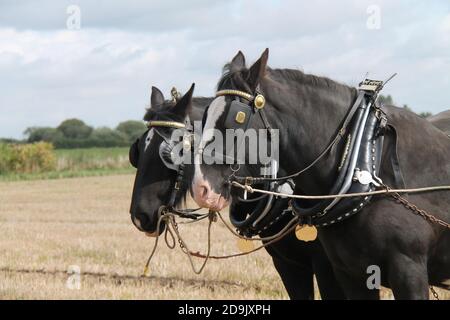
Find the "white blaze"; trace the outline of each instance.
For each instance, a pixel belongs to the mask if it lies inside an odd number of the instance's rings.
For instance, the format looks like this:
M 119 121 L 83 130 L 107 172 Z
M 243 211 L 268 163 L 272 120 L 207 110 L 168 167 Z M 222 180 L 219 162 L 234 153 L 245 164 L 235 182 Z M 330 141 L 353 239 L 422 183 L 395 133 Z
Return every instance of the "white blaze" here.
M 146 151 L 147 148 L 150 144 L 154 134 L 154 132 L 153 128 L 151 129 L 150 129 L 146 137 L 145 142 L 145 147 L 144 151 Z
M 202 149 L 205 147 L 206 143 L 212 140 L 215 131 L 214 129 L 220 116 L 224 113 L 226 105 L 226 101 L 224 96 L 220 96 L 213 101 L 209 107 L 205 125 L 202 132 L 202 136 L 199 144 L 199 148 Z M 196 153 L 194 161 L 195 161 L 194 183 L 199 179 L 203 179 L 203 174 L 202 174 L 200 165 L 201 161 L 201 154 Z

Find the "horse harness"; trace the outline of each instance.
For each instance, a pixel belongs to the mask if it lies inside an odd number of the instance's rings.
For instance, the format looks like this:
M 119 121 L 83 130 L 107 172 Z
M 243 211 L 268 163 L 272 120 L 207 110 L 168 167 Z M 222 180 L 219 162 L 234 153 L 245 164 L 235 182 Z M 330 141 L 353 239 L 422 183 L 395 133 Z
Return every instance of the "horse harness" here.
M 395 128 L 388 124 L 386 116 L 376 102 L 377 97 L 385 83 L 381 81 L 366 79 L 359 85 L 357 98 L 347 113 L 342 125 L 336 136 L 324 150 L 310 165 L 298 172 L 287 176 L 277 178 L 277 170 L 273 170 L 267 177 L 239 177 L 234 174 L 230 177 L 247 185 L 264 182 L 265 188 L 276 191 L 285 186 L 288 181 L 292 185 L 291 179 L 309 170 L 322 158 L 333 149 L 341 139 L 346 138 L 346 142 L 338 171 L 338 176 L 329 194 L 338 194 L 368 192 L 385 185 L 378 176 L 380 168 L 384 139 L 385 135 L 391 134 L 393 139 L 390 145 L 390 159 L 396 184 L 400 187 L 404 186 L 403 176 L 401 172 L 397 154 L 397 137 Z M 280 215 L 278 211 L 272 214 L 268 214 L 277 201 L 287 202 L 284 198 L 268 196 L 264 205 L 260 204 L 243 220 L 237 220 L 234 212 L 230 210 L 230 217 L 231 221 L 241 234 L 248 236 L 258 235 L 287 214 L 297 216 L 300 224 L 306 224 L 318 227 L 326 227 L 342 221 L 356 214 L 370 202 L 371 196 L 341 199 L 341 198 L 322 200 L 309 207 L 304 201 L 290 200 L 287 208 Z M 259 113 L 266 129 L 271 129 L 263 110 L 265 102 L 264 96 L 257 92 L 256 96 L 237 90 L 222 90 L 217 92 L 216 96 L 234 96 L 224 122 L 225 128 L 232 127 L 233 122 L 237 128 L 247 128 L 252 118 L 254 113 Z M 238 98 L 244 99 L 248 104 L 241 102 Z
M 155 120 L 147 122 L 147 127 L 154 130 L 163 140 L 159 147 L 159 156 L 165 167 L 176 172 L 176 177 L 167 203 L 160 210 L 163 215 L 164 211 L 169 211 L 178 215 L 184 218 L 197 219 L 200 215 L 193 213 L 199 209 L 176 210 L 174 207 L 176 200 L 181 194 L 185 171 L 185 165 L 183 161 L 179 161 L 178 155 L 175 154 L 174 149 L 179 141 L 172 140 L 172 134 L 169 138 L 169 135 L 162 132 L 159 128 L 167 128 L 171 129 L 182 130 L 182 150 L 188 152 L 192 151 L 193 143 L 192 144 L 193 130 L 189 117 L 187 117 L 184 122 L 175 121 Z M 132 146 L 130 150 L 130 161 L 134 167 L 137 167 L 137 155 L 133 155 L 133 153 L 137 153 L 139 139 Z
M 244 191 L 244 198 L 237 197 L 237 203 L 232 204 L 230 208 L 229 217 L 232 224 L 241 235 L 250 238 L 256 235 L 260 236 L 288 213 L 286 209 L 287 199 L 270 195 L 264 195 L 251 199 L 247 199 L 247 195 Z M 266 102 L 264 95 L 258 93 L 254 96 L 248 93 L 242 91 L 231 89 L 217 91 L 216 97 L 227 96 L 231 96 L 232 98 L 228 111 L 224 119 L 223 124 L 226 129 L 242 130 L 246 130 L 257 114 L 260 116 L 260 119 L 268 133 L 268 138 L 271 138 L 271 128 L 263 109 Z M 206 155 L 200 148 L 199 152 L 205 157 L 206 156 L 213 158 L 221 163 L 225 160 L 232 161 L 230 167 L 233 173 L 229 178 L 227 182 L 231 185 L 231 181 L 239 170 L 239 164 L 234 163 L 240 159 L 237 159 L 231 154 L 236 150 L 230 148 L 223 153 L 217 151 L 212 155 Z M 265 189 L 278 191 L 291 189 L 287 192 L 293 192 L 294 186 L 292 179 L 282 181 L 268 181 L 263 183 Z M 272 159 L 267 163 L 262 165 L 265 174 L 263 177 L 269 179 L 276 179 L 279 168 L 276 159 Z M 235 208 L 240 204 L 255 204 L 253 208 L 242 217 L 242 208 Z M 242 139 L 236 142 L 237 150 L 237 154 L 244 143 Z M 203 114 L 202 127 L 205 125 L 208 109 L 208 107 Z M 274 206 L 281 210 L 273 210 Z

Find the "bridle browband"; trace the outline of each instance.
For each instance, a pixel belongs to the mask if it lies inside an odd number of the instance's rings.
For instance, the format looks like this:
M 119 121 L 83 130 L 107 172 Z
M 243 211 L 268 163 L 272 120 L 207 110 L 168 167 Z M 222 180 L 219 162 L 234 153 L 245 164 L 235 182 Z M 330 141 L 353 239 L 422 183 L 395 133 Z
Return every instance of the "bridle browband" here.
M 225 90 L 220 90 L 216 92 L 216 97 L 225 96 L 237 96 L 245 99 L 251 103 L 253 102 L 253 106 L 257 109 L 260 110 L 264 108 L 265 104 L 265 97 L 261 94 L 257 93 L 256 96 L 253 95 L 243 91 L 232 89 L 223 89 Z
M 150 121 L 147 123 L 147 127 L 149 128 L 154 127 L 159 127 L 172 128 L 179 129 L 186 128 L 186 124 L 182 122 L 172 121 L 167 121 L 157 120 L 153 120 L 155 121 Z
M 239 90 L 229 89 L 224 89 L 226 90 L 221 90 L 216 92 L 216 97 L 222 96 L 226 96 L 230 95 L 237 96 L 241 97 L 249 101 L 253 101 L 254 100 L 254 96 L 250 94 Z

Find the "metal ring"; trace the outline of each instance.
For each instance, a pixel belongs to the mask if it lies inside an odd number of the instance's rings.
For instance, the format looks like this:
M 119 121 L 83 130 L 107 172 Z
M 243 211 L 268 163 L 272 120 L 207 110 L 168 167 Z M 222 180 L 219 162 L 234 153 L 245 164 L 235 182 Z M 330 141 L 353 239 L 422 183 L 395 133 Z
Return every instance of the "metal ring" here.
M 230 167 L 231 171 L 234 173 L 238 172 L 240 169 L 240 164 L 238 163 L 236 164 L 231 164 Z M 237 167 L 234 167 L 235 166 Z M 237 169 L 234 169 L 235 168 Z

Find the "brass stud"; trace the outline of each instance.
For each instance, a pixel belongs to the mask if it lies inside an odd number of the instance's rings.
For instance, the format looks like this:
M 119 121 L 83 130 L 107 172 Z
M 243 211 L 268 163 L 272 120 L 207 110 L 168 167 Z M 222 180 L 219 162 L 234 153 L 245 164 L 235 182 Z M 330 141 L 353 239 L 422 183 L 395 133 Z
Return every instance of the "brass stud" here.
M 246 114 L 244 112 L 240 111 L 236 114 L 235 120 L 237 123 L 242 124 L 244 123 L 246 118 Z
M 257 109 L 261 109 L 264 108 L 265 104 L 265 97 L 263 95 L 259 94 L 255 97 L 254 102 L 254 104 Z

